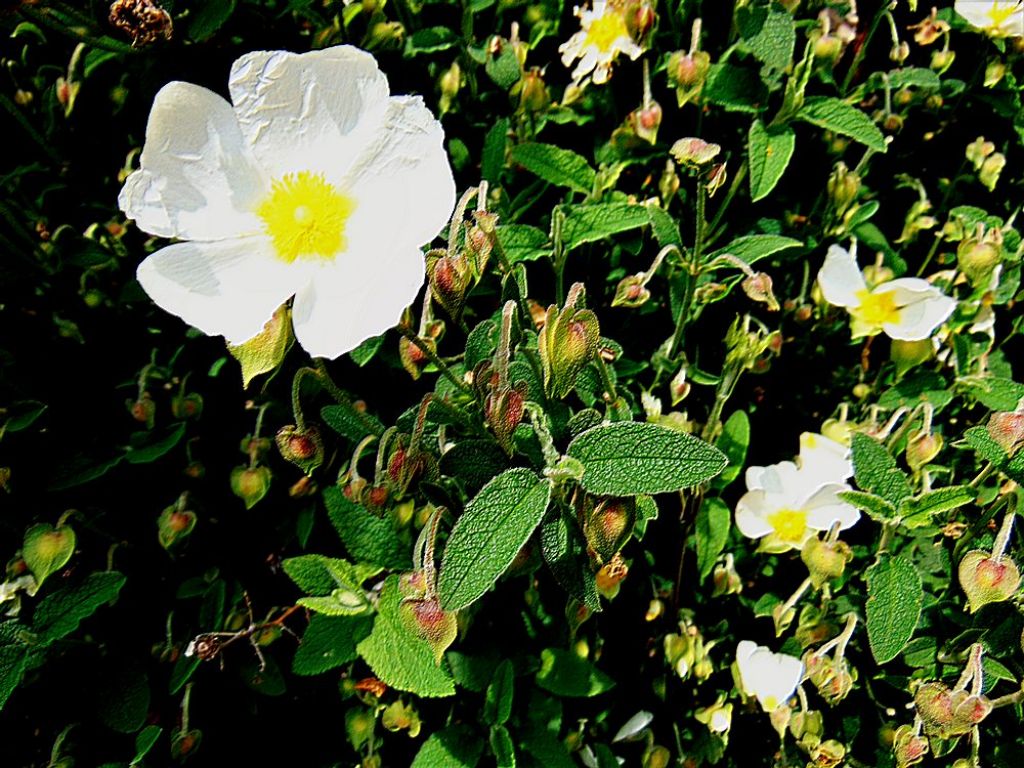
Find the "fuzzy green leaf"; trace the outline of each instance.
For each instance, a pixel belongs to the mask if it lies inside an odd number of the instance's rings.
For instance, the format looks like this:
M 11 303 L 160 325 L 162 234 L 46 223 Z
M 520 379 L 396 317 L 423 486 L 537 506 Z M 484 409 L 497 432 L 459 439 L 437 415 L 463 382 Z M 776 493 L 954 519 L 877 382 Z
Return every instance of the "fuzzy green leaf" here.
M 483 595 L 505 571 L 541 521 L 550 499 L 551 483 L 527 469 L 517 468 L 506 471 L 489 482 L 468 504 L 456 522 L 446 545 L 438 580 L 438 591 L 441 607 L 449 612 L 466 607 Z
M 525 261 L 533 261 L 551 256 L 552 250 L 547 233 L 540 229 L 529 225 L 515 224 L 497 226 L 497 236 L 510 262 L 515 263 Z
M 596 178 L 596 173 L 583 157 L 574 152 L 549 144 L 534 142 L 528 142 L 514 146 L 511 152 L 511 160 L 542 179 L 558 186 L 567 187 L 583 194 L 589 194 L 593 189 Z
M 837 496 L 844 501 L 867 513 L 872 519 L 881 522 L 895 521 L 898 515 L 896 507 L 881 497 L 871 493 L 850 490 L 838 492 Z
M 372 618 L 368 616 L 338 617 L 315 615 L 311 618 L 293 659 L 292 669 L 296 675 L 318 675 L 354 660 L 357 656 L 356 645 L 369 635 L 373 622 Z
M 720 490 L 732 483 L 739 475 L 743 468 L 750 440 L 750 422 L 747 413 L 742 410 L 736 410 L 724 423 L 722 433 L 716 441 L 715 445 L 726 457 L 729 463 L 726 467 L 712 482 L 713 487 Z
M 372 434 L 378 436 L 384 433 L 384 425 L 372 414 L 357 411 L 346 405 L 334 405 L 321 408 L 321 417 L 326 424 L 339 434 L 355 443 Z
M 389 518 L 378 518 L 363 507 L 349 500 L 338 486 L 332 486 L 324 489 L 323 496 L 330 519 L 347 551 L 355 560 L 373 564 L 385 569 L 408 569 L 411 565 L 411 559 L 407 548 L 400 542 Z
M 607 691 L 614 687 L 614 681 L 587 661 L 570 651 L 554 648 L 541 651 L 541 666 L 536 675 L 536 682 L 542 688 L 556 695 L 564 697 L 591 697 Z
M 24 674 L 28 653 L 28 647 L 19 643 L 0 645 L 0 712 L 10 696 L 20 683 Z
M 760 120 L 754 120 L 748 133 L 748 142 L 751 201 L 757 201 L 769 195 L 775 187 L 788 166 L 795 148 L 795 134 L 791 127 L 786 126 L 766 128 Z
M 695 532 L 698 568 L 701 579 L 706 578 L 713 568 L 716 560 L 724 548 L 729 534 L 731 519 L 731 510 L 719 497 L 708 497 L 703 500 L 696 517 Z
M 693 486 L 717 476 L 728 463 L 726 456 L 715 447 L 692 436 L 650 423 L 620 422 L 588 429 L 570 443 L 566 454 L 583 463 L 584 473 L 580 485 L 592 494 L 621 496 L 672 492 Z
M 866 607 L 866 621 L 869 644 L 875 660 L 881 665 L 897 657 L 910 640 L 917 625 L 923 602 L 922 582 L 912 562 L 901 556 L 884 558 L 869 568 L 866 573 L 868 596 Z
M 64 587 L 48 596 L 39 603 L 35 610 L 33 631 L 37 634 L 40 642 L 46 644 L 62 638 L 75 631 L 81 622 L 93 614 L 103 605 L 116 598 L 125 581 L 125 575 L 115 571 L 90 573 L 80 584 Z
M 971 395 L 988 408 L 997 411 L 1013 411 L 1024 396 L 1024 386 L 1008 378 L 971 376 L 960 378 L 957 383 Z
M 485 722 L 491 725 L 503 725 L 509 718 L 511 714 L 514 686 L 514 674 L 511 662 L 506 658 L 498 665 L 486 692 L 483 715 Z
M 829 97 L 808 97 L 796 117 L 814 125 L 848 137 L 878 152 L 886 152 L 887 146 L 883 134 L 867 114 L 837 98 Z
M 743 40 L 743 46 L 768 68 L 780 72 L 790 65 L 796 40 L 795 24 L 791 14 L 779 7 L 748 6 L 739 10 L 736 15 L 736 23 Z
M 406 38 L 403 54 L 406 57 L 413 57 L 420 54 L 428 54 L 443 51 L 451 48 L 459 43 L 459 37 L 449 27 L 439 26 L 419 29 Z
M 780 235 L 764 234 L 757 234 L 743 236 L 735 239 L 729 245 L 714 252 L 708 258 L 709 263 L 722 254 L 729 254 L 750 265 L 776 253 L 791 248 L 804 246 L 804 242 Z
M 767 98 L 767 90 L 757 73 L 749 68 L 726 63 L 715 63 L 709 67 L 702 94 L 703 101 L 721 106 L 728 111 L 755 113 L 762 108 Z
M 484 140 L 481 163 L 481 177 L 493 186 L 500 183 L 500 176 L 504 168 L 509 126 L 509 119 L 505 117 L 498 120 L 488 131 Z
M 492 726 L 489 739 L 492 751 L 495 757 L 497 768 L 516 768 L 516 759 L 515 746 L 507 729 L 503 726 Z
M 931 521 L 932 516 L 955 509 L 970 503 L 976 498 L 976 493 L 968 485 L 956 485 L 930 491 L 913 498 L 904 500 L 901 512 L 904 524 L 911 528 L 926 524 Z
M 909 481 L 905 473 L 897 467 L 895 460 L 877 440 L 863 433 L 854 433 L 852 443 L 852 456 L 856 481 L 862 490 L 878 495 L 898 509 L 902 501 L 912 495 Z
M 410 768 L 475 768 L 483 751 L 484 743 L 468 726 L 456 724 L 434 733 L 423 743 Z
M 562 227 L 562 237 L 565 250 L 570 251 L 586 243 L 597 241 L 618 233 L 648 225 L 650 221 L 649 209 L 645 206 L 626 203 L 607 203 L 582 206 L 576 206 L 569 208 Z
M 682 239 L 678 223 L 664 208 L 650 203 L 647 207 L 653 234 L 659 246 L 664 247 L 668 245 L 682 246 Z
M 587 545 L 577 522 L 569 519 L 556 506 L 542 523 L 540 536 L 542 556 L 559 585 L 575 599 L 592 611 L 599 612 L 602 608 L 596 585 L 595 577 L 589 566 L 586 555 Z
M 374 621 L 372 632 L 357 645 L 357 652 L 367 663 L 377 677 L 390 687 L 425 697 L 440 697 L 453 695 L 455 691 L 454 682 L 444 662 L 439 666 L 435 661 L 435 655 L 427 641 L 408 630 L 400 614 L 401 595 L 399 591 L 397 576 L 393 575 L 387 579 L 381 592 L 377 616 Z

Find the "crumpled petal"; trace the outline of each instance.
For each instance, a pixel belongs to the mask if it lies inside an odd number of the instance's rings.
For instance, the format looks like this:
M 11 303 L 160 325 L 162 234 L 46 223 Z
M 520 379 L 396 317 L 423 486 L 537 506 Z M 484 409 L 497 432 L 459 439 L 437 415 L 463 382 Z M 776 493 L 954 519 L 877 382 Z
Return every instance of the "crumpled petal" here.
M 145 291 L 157 305 L 210 335 L 223 335 L 232 345 L 245 342 L 260 332 L 275 310 L 293 294 L 302 278 L 302 272 L 288 268 L 286 263 L 277 259 L 268 238 L 257 236 L 213 242 L 184 242 L 168 246 L 152 254 L 138 266 L 137 277 Z
M 275 179 L 283 174 L 307 170 L 324 170 L 333 166 L 342 174 L 379 129 L 388 105 L 388 83 L 372 55 L 351 46 L 336 47 L 300 54 L 283 51 L 257 51 L 246 54 L 235 61 L 231 70 L 229 88 L 239 124 L 255 155 Z
M 901 305 L 898 322 L 884 324 L 883 329 L 888 336 L 895 339 L 907 341 L 916 341 L 928 338 L 952 313 L 956 306 L 956 301 L 925 281 L 917 278 L 903 278 L 884 283 L 883 288 L 894 292 L 897 305 Z
M 857 293 L 866 290 L 866 284 L 858 266 L 854 254 L 833 243 L 829 248 L 823 265 L 818 274 L 818 282 L 825 300 L 832 305 L 843 307 L 856 307 L 861 303 Z
M 836 521 L 840 523 L 840 530 L 846 530 L 856 523 L 860 518 L 860 512 L 853 506 L 843 501 L 836 495 L 840 492 L 850 490 L 849 486 L 843 483 L 831 483 L 821 487 L 806 502 L 804 506 L 808 513 L 807 526 L 812 529 L 819 531 L 828 531 Z
M 384 259 L 343 255 L 334 264 L 324 265 L 319 275 L 315 275 L 296 295 L 292 315 L 296 339 L 312 357 L 334 358 L 351 350 L 367 339 L 380 334 L 395 326 L 405 308 L 413 302 L 425 279 L 423 255 L 417 247 L 408 246 L 394 252 Z
M 253 212 L 254 203 L 269 189 L 269 183 L 257 165 L 238 126 L 231 106 L 220 96 L 204 88 L 183 82 L 170 82 L 157 93 L 149 118 L 139 169 L 130 174 L 119 196 L 120 209 L 144 231 L 163 237 L 197 240 L 217 240 L 254 234 L 261 231 L 261 223 Z
M 766 493 L 762 490 L 753 490 L 744 494 L 737 503 L 735 514 L 735 524 L 742 534 L 748 538 L 755 539 L 763 537 L 773 533 L 774 529 L 767 521 L 767 517 L 774 509 L 766 503 Z

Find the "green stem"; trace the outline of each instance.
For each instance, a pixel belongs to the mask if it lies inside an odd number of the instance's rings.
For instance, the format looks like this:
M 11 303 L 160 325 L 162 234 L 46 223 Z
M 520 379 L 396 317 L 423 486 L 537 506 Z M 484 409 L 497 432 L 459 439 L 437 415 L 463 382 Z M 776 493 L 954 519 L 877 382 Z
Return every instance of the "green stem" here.
M 559 206 L 552 212 L 552 234 L 554 253 L 554 262 L 556 282 L 556 302 L 560 307 L 565 299 L 564 278 L 564 271 L 567 259 L 567 255 L 564 250 L 562 235 L 562 227 L 564 223 L 564 214 Z
M 409 328 L 400 324 L 396 328 L 400 334 L 410 341 L 432 363 L 437 367 L 441 374 L 451 382 L 461 392 L 468 395 L 473 395 L 472 390 L 452 372 L 446 363 L 414 332 Z
M 82 30 L 79 26 L 67 23 L 70 19 L 52 18 L 57 15 L 50 9 L 37 10 L 27 5 L 22 5 L 19 12 L 34 22 L 73 39 L 100 49 L 122 54 L 131 54 L 138 53 L 139 49 L 132 48 L 130 45 L 106 36 L 97 37 Z
M 714 242 L 724 233 L 725 227 L 721 231 L 717 230 L 721 220 L 745 179 L 749 169 L 749 163 L 745 159 L 734 177 L 732 182 L 708 227 L 708 231 L 711 233 L 708 238 L 708 242 Z
M 670 360 L 675 358 L 682 346 L 685 334 L 686 327 L 689 321 L 689 316 L 698 277 L 692 268 L 683 274 L 686 280 L 683 297 L 668 354 Z

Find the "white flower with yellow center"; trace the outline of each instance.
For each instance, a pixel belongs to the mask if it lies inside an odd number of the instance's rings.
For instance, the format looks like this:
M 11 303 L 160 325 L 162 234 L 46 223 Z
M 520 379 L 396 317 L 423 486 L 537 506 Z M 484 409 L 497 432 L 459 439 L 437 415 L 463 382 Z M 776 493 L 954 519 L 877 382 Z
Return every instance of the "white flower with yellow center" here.
M 604 0 L 594 0 L 592 11 L 577 7 L 573 10 L 580 19 L 582 29 L 559 47 L 564 66 L 570 67 L 575 60 L 580 60 L 571 74 L 575 84 L 591 73 L 594 84 L 602 84 L 608 81 L 612 64 L 620 52 L 635 61 L 643 52 L 629 32 L 621 4 Z
M 753 641 L 745 640 L 738 643 L 736 654 L 737 678 L 744 695 L 756 697 L 763 710 L 770 713 L 786 703 L 795 692 L 804 675 L 804 666 L 801 660 L 785 654 L 773 653 L 768 647 L 756 645 Z
M 801 470 L 842 483 L 854 475 L 850 447 L 818 433 L 803 432 L 800 436 L 800 451 L 797 462 Z
M 957 0 L 954 7 L 956 12 L 973 26 L 992 36 L 1024 36 L 1024 0 Z
M 883 332 L 891 338 L 904 341 L 916 341 L 927 339 L 953 312 L 957 302 L 926 281 L 918 278 L 900 278 L 883 282 L 869 289 L 856 261 L 856 242 L 848 251 L 835 244 L 830 246 L 823 266 L 818 274 L 817 279 L 825 300 L 834 305 L 846 308 L 852 317 L 851 326 L 854 338 L 873 335 Z
M 236 345 L 255 337 L 280 305 L 294 295 L 292 314 L 296 338 L 311 356 L 334 358 L 392 327 L 423 285 L 425 269 L 420 247 L 436 237 L 455 207 L 455 185 L 443 144 L 443 129 L 418 97 L 390 97 L 388 83 L 372 55 L 348 45 L 303 54 L 258 51 L 241 56 L 232 66 L 229 83 L 232 104 L 205 88 L 173 81 L 158 91 L 150 114 L 139 169 L 128 177 L 118 199 L 121 209 L 147 233 L 183 241 L 154 252 L 138 267 L 138 281 L 156 304 L 208 334 L 222 336 Z
M 837 522 L 841 531 L 848 529 L 860 519 L 860 513 L 856 508 L 842 501 L 836 494 L 851 489 L 837 473 L 833 458 L 825 462 L 820 455 L 807 454 L 802 460 L 806 465 L 799 468 L 792 462 L 784 462 L 765 467 L 750 466 L 745 475 L 748 491 L 738 501 L 735 513 L 736 527 L 748 538 L 761 539 L 759 550 L 775 553 L 801 548 L 816 532 L 827 531 Z

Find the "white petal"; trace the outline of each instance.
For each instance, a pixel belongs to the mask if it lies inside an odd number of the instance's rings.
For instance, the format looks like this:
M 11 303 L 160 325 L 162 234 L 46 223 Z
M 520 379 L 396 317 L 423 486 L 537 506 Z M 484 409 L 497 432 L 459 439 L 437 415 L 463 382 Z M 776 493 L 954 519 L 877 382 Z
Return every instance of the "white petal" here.
M 353 349 L 366 339 L 380 334 L 396 325 L 403 311 L 415 298 L 425 279 L 424 257 L 418 249 L 409 247 L 395 252 L 387 259 L 375 258 L 373 254 L 362 257 L 343 255 L 333 264 L 327 265 L 296 295 L 292 315 L 296 338 L 305 350 L 313 357 L 335 358 Z
M 774 530 L 765 518 L 774 510 L 766 504 L 765 491 L 756 490 L 745 493 L 737 503 L 735 514 L 736 526 L 744 536 L 754 539 L 760 538 L 769 534 Z
M 930 291 L 926 294 L 918 294 L 917 300 L 899 309 L 899 321 L 895 323 L 885 323 L 882 328 L 890 338 L 908 341 L 916 341 L 928 338 L 952 313 L 956 306 L 956 301 L 929 285 Z
M 420 97 L 395 97 L 389 101 L 384 123 L 362 151 L 340 186 L 348 191 L 356 202 L 356 208 L 346 226 L 348 253 L 357 258 L 372 260 L 380 253 L 409 246 L 421 246 L 431 241 L 445 227 L 456 203 L 456 188 L 449 161 L 443 146 L 444 133 L 441 125 L 424 105 Z
M 842 307 L 856 307 L 861 303 L 856 294 L 866 289 L 865 281 L 857 265 L 854 254 L 834 244 L 829 247 L 824 264 L 818 274 L 817 279 L 825 299 L 831 304 Z
M 119 197 L 120 209 L 146 232 L 164 237 L 201 240 L 216 240 L 259 233 L 261 224 L 252 212 L 254 204 L 270 187 L 247 147 L 230 105 L 218 95 L 204 88 L 183 82 L 170 82 L 156 94 L 149 117 L 140 168 L 128 177 Z
M 229 88 L 240 126 L 260 162 L 276 178 L 285 173 L 306 170 L 320 171 L 335 165 L 338 174 L 343 173 L 379 127 L 387 106 L 389 90 L 386 78 L 380 71 L 372 55 L 351 46 L 337 46 L 301 54 L 279 51 L 255 51 L 240 57 L 232 66 Z
M 849 528 L 860 519 L 860 513 L 855 507 L 842 501 L 836 494 L 852 489 L 846 483 L 831 483 L 821 487 L 806 502 L 804 508 L 808 513 L 807 524 L 809 528 L 820 531 L 828 530 L 834 522 L 839 522 L 841 531 Z
M 799 461 L 801 469 L 809 473 L 830 481 L 844 481 L 853 475 L 853 468 L 848 447 L 825 436 L 817 433 L 804 432 L 800 437 L 800 448 Z
M 302 273 L 274 257 L 270 242 L 261 236 L 213 242 L 188 242 L 171 245 L 154 253 L 139 265 L 137 277 L 145 291 L 157 305 L 210 335 L 224 335 L 229 342 L 237 344 L 248 340 L 260 332 L 275 310 L 295 292 Z

